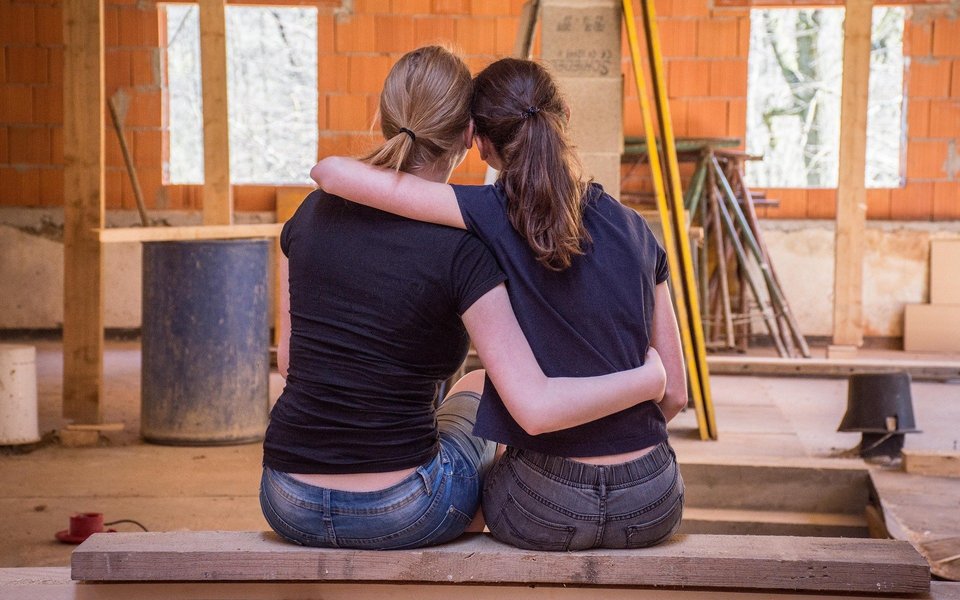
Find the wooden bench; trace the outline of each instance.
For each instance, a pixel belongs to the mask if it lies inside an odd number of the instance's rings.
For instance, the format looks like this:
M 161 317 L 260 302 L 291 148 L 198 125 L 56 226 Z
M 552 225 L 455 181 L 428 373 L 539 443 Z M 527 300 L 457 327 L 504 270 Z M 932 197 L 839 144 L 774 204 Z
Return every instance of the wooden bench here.
M 331 550 L 301 547 L 283 541 L 271 532 L 174 532 L 166 533 L 107 533 L 94 535 L 76 549 L 72 556 L 71 579 L 86 582 L 293 582 L 431 584 L 535 585 L 585 587 L 696 588 L 718 590 L 860 593 L 874 597 L 887 595 L 930 594 L 929 566 L 907 542 L 888 540 L 765 536 L 681 535 L 657 547 L 635 550 L 598 550 L 569 553 L 533 552 L 506 546 L 483 534 L 471 535 L 444 546 L 404 551 Z

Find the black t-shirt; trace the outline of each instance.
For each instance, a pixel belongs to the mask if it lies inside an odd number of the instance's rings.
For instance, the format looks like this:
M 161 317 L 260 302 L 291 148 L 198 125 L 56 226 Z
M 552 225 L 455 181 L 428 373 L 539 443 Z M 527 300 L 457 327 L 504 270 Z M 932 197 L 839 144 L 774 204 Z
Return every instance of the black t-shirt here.
M 572 266 L 558 273 L 539 265 L 525 239 L 511 226 L 506 214 L 506 199 L 501 186 L 453 186 L 466 227 L 489 246 L 509 278 L 509 294 L 516 316 L 542 368 L 548 376 L 594 376 L 641 366 L 648 348 L 654 307 L 654 287 L 668 278 L 667 256 L 642 217 L 604 193 L 596 183 L 588 189 L 583 221 L 593 241 L 585 245 L 586 254 L 574 258 Z M 558 456 L 597 456 L 628 452 L 660 443 L 667 438 L 665 420 L 657 404 L 649 401 L 582 426 L 530 437 L 512 418 L 488 378 L 475 429 L 475 434 L 509 445 Z
M 289 260 L 291 335 L 289 372 L 283 392 L 272 411 L 264 443 L 264 464 L 276 470 L 298 473 L 343 473 L 391 471 L 421 465 L 436 455 L 438 440 L 434 404 L 439 385 L 454 373 L 466 355 L 470 342 L 459 316 L 506 277 L 487 248 L 468 232 L 408 220 L 316 191 L 309 195 L 281 232 L 281 248 Z

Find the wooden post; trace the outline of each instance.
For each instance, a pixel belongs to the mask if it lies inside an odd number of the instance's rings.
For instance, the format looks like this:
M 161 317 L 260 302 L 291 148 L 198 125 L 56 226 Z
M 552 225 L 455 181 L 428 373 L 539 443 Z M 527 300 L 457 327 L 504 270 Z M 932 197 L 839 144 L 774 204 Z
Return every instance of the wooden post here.
M 104 0 L 64 0 L 63 17 L 65 51 L 64 66 L 64 143 L 65 181 L 64 225 L 63 416 L 79 423 L 100 423 L 102 416 L 100 403 L 103 369 L 103 304 L 104 294 L 101 247 L 95 230 L 103 227 L 105 207 L 104 184 L 105 151 L 104 124 Z
M 227 225 L 233 222 L 233 203 L 230 182 L 227 82 L 226 30 L 224 0 L 199 0 L 199 12 L 204 143 L 203 224 L 208 225 Z
M 839 176 L 837 200 L 833 334 L 833 345 L 859 347 L 863 341 L 863 303 L 862 298 L 863 252 L 866 218 L 865 157 L 873 0 L 846 0 L 845 6 L 843 71 L 840 127 Z

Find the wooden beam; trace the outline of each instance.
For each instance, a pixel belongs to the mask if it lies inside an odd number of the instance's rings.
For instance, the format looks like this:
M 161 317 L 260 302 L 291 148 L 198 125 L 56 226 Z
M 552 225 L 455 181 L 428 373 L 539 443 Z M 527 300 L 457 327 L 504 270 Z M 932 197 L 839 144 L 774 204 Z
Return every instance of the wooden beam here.
M 104 113 L 104 0 L 65 0 L 63 4 L 64 54 L 64 153 L 65 172 L 64 226 L 63 416 L 79 423 L 100 423 L 102 416 L 100 403 L 103 372 L 103 309 L 104 291 L 101 247 L 93 230 L 103 227 L 105 210 L 104 181 L 105 154 Z
M 162 241 L 206 240 L 267 237 L 278 237 L 283 225 L 279 223 L 268 223 L 266 224 L 231 225 L 213 225 L 142 228 L 138 227 L 99 229 L 96 232 L 101 243 L 120 243 Z
M 839 175 L 837 201 L 833 327 L 833 344 L 861 347 L 863 341 L 863 304 L 862 291 L 864 243 L 866 219 L 866 197 L 865 178 L 867 119 L 873 0 L 846 0 L 846 12 L 844 24 L 844 50 L 840 126 Z
M 822 594 L 758 591 L 727 591 L 720 593 L 714 590 L 670 589 L 603 588 L 566 586 L 429 584 L 272 582 L 257 583 L 243 582 L 193 582 L 101 584 L 71 581 L 69 567 L 0 568 L 0 596 L 6 600 L 162 600 L 210 600 L 214 598 L 229 598 L 235 600 L 313 600 L 320 598 L 328 600 L 445 600 L 452 598 L 468 598 L 475 600 L 597 600 L 776 600 L 880 600 L 888 597 L 875 593 L 860 595 Z M 960 600 L 960 583 L 936 581 L 930 583 L 930 594 L 910 597 L 919 600 Z
M 908 473 L 927 476 L 960 478 L 960 452 L 937 451 L 903 450 L 904 470 Z
M 766 376 L 795 376 L 845 378 L 852 374 L 869 373 L 908 372 L 914 381 L 941 381 L 960 380 L 960 361 L 936 360 L 925 361 L 915 360 L 871 359 L 862 358 L 848 359 L 825 359 L 821 358 L 799 359 L 760 357 L 725 356 L 709 356 L 708 363 L 711 374 Z
M 784 590 L 867 592 L 876 594 L 921 593 L 929 591 L 929 566 L 908 543 L 894 540 L 706 535 L 679 535 L 658 546 L 635 551 L 593 550 L 571 553 L 522 550 L 496 542 L 488 534 L 465 535 L 454 542 L 436 547 L 392 552 L 304 547 L 285 542 L 271 532 L 95 533 L 71 554 L 72 579 L 84 581 L 255 581 L 301 580 L 339 582 L 435 583 L 585 585 L 658 587 L 662 586 Z
M 233 218 L 233 202 L 230 181 L 230 165 L 227 86 L 226 26 L 224 0 L 199 0 L 199 11 L 204 147 L 203 220 L 204 225 L 230 225 Z

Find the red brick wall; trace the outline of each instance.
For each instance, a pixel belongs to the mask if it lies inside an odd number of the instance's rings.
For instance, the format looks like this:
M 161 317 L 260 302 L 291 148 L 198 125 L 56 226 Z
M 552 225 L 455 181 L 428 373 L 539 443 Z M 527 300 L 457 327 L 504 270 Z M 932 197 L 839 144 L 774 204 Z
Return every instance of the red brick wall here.
M 426 43 L 443 42 L 457 45 L 474 71 L 512 51 L 522 0 L 354 0 L 355 15 L 335 17 L 336 0 L 233 0 L 245 4 L 297 4 L 318 6 L 319 110 L 319 154 L 359 152 L 378 138 L 368 130 L 376 110 L 378 90 L 392 62 L 405 51 Z M 62 121 L 62 78 L 63 50 L 60 2 L 56 0 L 0 0 L 0 206 L 60 206 L 63 195 Z M 960 166 L 947 167 L 960 135 L 960 22 L 949 17 L 946 7 L 923 6 L 908 18 L 905 52 L 911 60 L 906 79 L 908 130 L 904 188 L 869 191 L 868 217 L 880 219 L 959 219 L 960 211 Z M 657 0 L 656 6 L 668 78 L 667 83 L 676 135 L 744 137 L 749 26 L 748 0 Z M 106 96 L 122 90 L 131 98 L 125 128 L 149 209 L 197 209 L 202 201 L 199 186 L 163 185 L 162 166 L 166 150 L 160 65 L 165 23 L 153 0 L 105 0 Z M 781 203 L 779 209 L 766 209 L 767 216 L 786 218 L 832 218 L 834 190 L 769 190 Z M 134 199 L 115 135 L 108 118 L 106 192 L 108 208 L 134 208 Z M 237 210 L 273 210 L 276 187 L 247 185 L 234 187 Z M 624 122 L 626 135 L 642 134 L 638 101 L 631 76 L 625 86 Z M 480 183 L 486 168 L 474 151 L 455 175 L 457 182 Z M 627 177 L 625 190 L 644 185 Z M 625 72 L 629 73 L 629 58 L 625 50 Z

